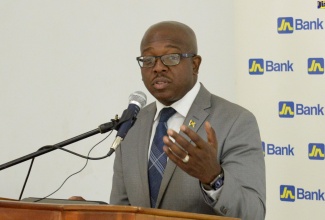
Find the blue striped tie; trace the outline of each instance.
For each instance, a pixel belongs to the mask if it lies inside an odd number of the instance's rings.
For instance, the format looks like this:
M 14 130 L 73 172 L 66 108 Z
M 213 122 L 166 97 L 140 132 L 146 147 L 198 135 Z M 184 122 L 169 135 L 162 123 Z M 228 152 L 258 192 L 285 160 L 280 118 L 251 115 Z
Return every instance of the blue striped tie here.
M 150 155 L 148 168 L 149 182 L 150 195 L 151 205 L 153 208 L 156 206 L 156 202 L 160 187 L 163 173 L 167 163 L 167 155 L 164 153 L 163 148 L 164 144 L 163 140 L 163 136 L 167 135 L 167 122 L 170 117 L 177 112 L 172 108 L 163 108 L 161 111 L 160 117 L 152 143 Z

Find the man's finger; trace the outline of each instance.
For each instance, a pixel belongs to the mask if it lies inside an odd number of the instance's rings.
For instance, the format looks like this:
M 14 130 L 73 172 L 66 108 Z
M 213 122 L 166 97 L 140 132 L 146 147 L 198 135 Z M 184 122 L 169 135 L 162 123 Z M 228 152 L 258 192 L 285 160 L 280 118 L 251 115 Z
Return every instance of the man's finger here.
M 172 153 L 178 158 L 182 160 L 190 153 L 185 149 L 187 147 L 182 146 L 180 147 L 179 143 L 174 143 L 168 136 L 164 136 L 163 140 L 165 144 Z M 186 143 L 189 145 L 191 145 L 190 149 L 194 147 L 188 142 Z M 180 139 L 179 137 L 175 137 L 176 139 Z M 174 133 L 176 133 L 175 131 Z
M 183 124 L 180 128 L 181 131 L 188 136 L 197 147 L 202 148 L 204 146 L 206 142 L 195 132 L 186 126 L 184 125 Z
M 181 150 L 186 152 L 190 152 L 192 151 L 194 146 L 187 140 L 182 136 L 175 131 L 171 129 L 168 129 L 167 132 L 167 134 L 175 140 L 175 146 Z M 181 147 L 181 148 L 179 147 L 180 145 Z M 174 148 L 171 149 L 174 150 Z M 167 139 L 166 140 L 167 142 Z M 165 143 L 166 145 L 166 142 Z

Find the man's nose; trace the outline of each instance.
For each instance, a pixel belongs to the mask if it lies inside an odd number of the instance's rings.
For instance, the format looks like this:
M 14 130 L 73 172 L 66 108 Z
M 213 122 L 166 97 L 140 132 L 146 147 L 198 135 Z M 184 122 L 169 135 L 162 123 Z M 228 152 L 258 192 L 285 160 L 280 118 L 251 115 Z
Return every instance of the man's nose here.
M 153 68 L 153 70 L 155 73 L 166 72 L 168 69 L 168 67 L 164 64 L 160 58 L 157 58 L 155 64 Z

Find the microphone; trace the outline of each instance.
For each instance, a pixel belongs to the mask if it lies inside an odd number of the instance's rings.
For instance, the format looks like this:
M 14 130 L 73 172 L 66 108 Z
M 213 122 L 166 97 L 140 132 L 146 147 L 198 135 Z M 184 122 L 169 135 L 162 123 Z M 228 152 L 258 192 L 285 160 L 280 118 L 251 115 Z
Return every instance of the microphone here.
M 129 104 L 128 108 L 124 111 L 121 117 L 122 124 L 121 124 L 119 128 L 115 139 L 112 145 L 110 150 L 109 155 L 113 153 L 118 147 L 121 143 L 125 137 L 130 128 L 132 127 L 136 119 L 137 114 L 139 113 L 140 109 L 146 105 L 147 98 L 145 94 L 144 93 L 140 91 L 136 91 L 129 96 Z M 123 118 L 127 117 L 125 118 L 127 118 L 123 123 Z

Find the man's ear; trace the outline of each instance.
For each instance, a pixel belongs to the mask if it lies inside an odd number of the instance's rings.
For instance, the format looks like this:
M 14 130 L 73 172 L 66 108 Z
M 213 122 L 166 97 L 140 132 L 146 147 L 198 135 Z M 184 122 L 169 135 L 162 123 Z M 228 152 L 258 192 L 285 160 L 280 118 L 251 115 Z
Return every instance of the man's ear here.
M 193 72 L 194 74 L 198 74 L 199 72 L 199 68 L 202 60 L 201 56 L 197 55 L 196 56 L 192 58 L 193 66 Z

